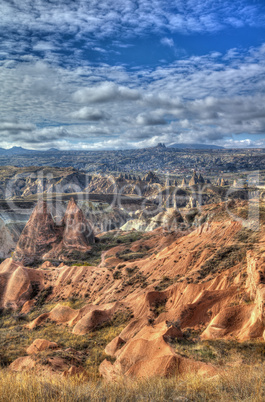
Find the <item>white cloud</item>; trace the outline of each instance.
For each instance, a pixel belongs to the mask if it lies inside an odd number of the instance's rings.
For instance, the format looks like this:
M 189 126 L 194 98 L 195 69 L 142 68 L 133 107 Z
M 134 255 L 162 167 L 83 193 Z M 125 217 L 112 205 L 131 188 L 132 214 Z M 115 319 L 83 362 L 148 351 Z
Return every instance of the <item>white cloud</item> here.
M 42 51 L 47 51 L 54 50 L 58 49 L 53 43 L 45 41 L 39 41 L 33 46 L 33 50 Z
M 84 120 L 91 121 L 95 121 L 106 120 L 110 118 L 110 115 L 107 113 L 101 110 L 94 108 L 84 107 L 76 111 L 71 114 L 74 119 Z
M 73 97 L 74 101 L 81 103 L 101 103 L 114 101 L 131 100 L 136 100 L 140 99 L 141 95 L 140 95 L 139 91 L 123 86 L 119 86 L 114 83 L 110 82 L 104 82 L 98 85 L 88 88 L 84 88 L 80 89 L 74 93 Z
M 171 38 L 163 37 L 165 38 L 162 38 L 160 42 L 161 42 L 161 44 L 165 46 L 174 47 L 174 40 Z
M 128 0 L 104 0 L 100 1 L 96 0 L 54 1 L 48 3 L 44 0 L 33 1 L 29 0 L 19 1 L 21 0 L 2 0 L 0 12 L 1 24 L 3 31 L 14 31 L 14 27 L 20 37 L 25 35 L 30 30 L 49 34 L 53 31 L 60 34 L 64 33 L 73 34 L 80 38 L 90 34 L 96 34 L 98 38 L 105 38 L 122 34 L 123 36 L 136 35 L 144 32 L 168 30 L 172 32 L 214 32 L 222 29 L 226 26 L 240 27 L 246 25 L 258 25 L 264 22 L 258 4 L 249 5 L 246 0 L 223 1 L 215 0 L 189 0 L 191 1 L 181 0 L 169 2 L 164 0 L 151 1 L 147 0 L 136 1 Z
M 23 63 L 12 60 L 8 63 L 0 65 L 0 100 L 1 104 L 0 117 L 0 139 L 5 143 L 34 147 L 63 144 L 72 148 L 71 144 L 76 141 L 84 147 L 114 147 L 123 144 L 130 147 L 152 144 L 160 138 L 165 142 L 224 142 L 229 138 L 236 143 L 238 134 L 247 134 L 250 140 L 254 134 L 265 135 L 265 73 L 264 46 L 243 52 L 235 49 L 225 55 L 216 52 L 198 57 L 186 57 L 163 67 L 131 70 L 126 70 L 124 66 L 111 66 L 106 64 L 83 66 L 76 68 L 61 67 L 40 61 L 36 57 L 24 58 Z M 252 144 L 258 144 L 257 139 Z M 231 58 L 232 53 L 237 56 Z M 241 146 L 247 145 L 244 141 Z

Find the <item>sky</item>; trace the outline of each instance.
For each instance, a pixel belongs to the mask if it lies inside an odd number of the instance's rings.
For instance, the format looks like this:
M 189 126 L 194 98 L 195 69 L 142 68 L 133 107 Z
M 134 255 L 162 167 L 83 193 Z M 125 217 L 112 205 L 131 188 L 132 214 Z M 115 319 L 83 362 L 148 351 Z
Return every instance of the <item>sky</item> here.
M 0 0 L 0 147 L 9 148 L 15 145 L 37 150 L 53 148 L 79 150 L 121 149 L 151 147 L 161 142 L 167 145 L 174 143 L 202 143 L 219 145 L 227 147 L 265 147 L 265 0 L 259 0 L 25 0 Z

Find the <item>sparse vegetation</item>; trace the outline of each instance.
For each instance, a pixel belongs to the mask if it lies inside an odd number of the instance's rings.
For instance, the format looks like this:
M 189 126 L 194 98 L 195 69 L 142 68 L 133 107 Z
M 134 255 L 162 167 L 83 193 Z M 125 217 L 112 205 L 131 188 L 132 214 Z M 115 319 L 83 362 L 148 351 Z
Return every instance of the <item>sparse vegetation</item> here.
M 208 259 L 205 263 L 201 265 L 199 273 L 199 279 L 205 278 L 210 274 L 211 274 L 228 269 L 239 263 L 245 262 L 246 257 L 246 249 L 236 245 L 225 247 L 216 251 L 212 257 Z
M 98 366 L 107 357 L 104 351 L 105 346 L 122 331 L 128 323 L 132 316 L 131 310 L 127 310 L 123 311 L 118 311 L 110 322 L 106 323 L 95 330 L 85 335 L 76 335 L 72 333 L 72 328 L 62 325 L 54 324 L 48 321 L 43 325 L 32 330 L 29 330 L 23 326 L 24 322 L 17 321 L 15 316 L 10 312 L 0 317 L 0 342 L 1 346 L 0 359 L 0 366 L 5 367 L 17 358 L 26 355 L 25 350 L 34 340 L 39 338 L 51 340 L 56 343 L 62 348 L 72 348 L 76 350 L 85 352 L 85 359 L 83 364 L 91 379 L 99 378 Z M 43 353 L 44 357 L 51 354 L 57 355 L 57 351 Z M 54 305 L 46 306 L 46 311 L 51 309 Z M 26 318 L 30 321 L 34 312 Z
M 237 234 L 235 237 L 235 239 L 236 241 L 244 243 L 249 246 L 250 245 L 255 244 L 258 240 L 258 234 L 257 232 L 250 229 L 242 228 Z
M 161 314 L 165 312 L 166 312 L 166 304 L 167 300 L 165 299 L 160 299 L 162 300 L 157 300 L 152 306 L 151 310 L 154 314 L 156 318 L 157 317 Z
M 117 257 L 123 260 L 124 261 L 128 261 L 132 260 L 141 259 L 145 257 L 146 255 L 146 253 L 140 252 L 133 252 L 130 250 L 127 249 L 120 253 L 117 253 Z
M 72 266 L 92 266 L 94 265 L 86 261 L 82 261 L 84 262 L 80 262 L 72 264 Z
M 77 254 L 75 258 L 72 262 L 72 265 L 79 266 L 94 266 L 100 263 L 101 259 L 102 252 L 106 251 L 119 245 L 129 245 L 133 242 L 141 239 L 144 233 L 135 231 L 130 233 L 123 233 L 119 231 L 110 231 L 100 237 L 98 242 L 93 245 L 92 250 L 84 255 L 84 258 L 80 258 Z M 132 253 L 128 247 L 128 253 Z M 142 258 L 139 255 L 138 258 Z M 123 259 L 126 260 L 126 258 Z
M 189 374 L 180 378 L 166 379 L 133 380 L 120 378 L 115 382 L 107 384 L 99 378 L 99 365 L 106 358 L 114 363 L 116 357 L 107 357 L 104 351 L 106 345 L 118 335 L 133 317 L 132 313 L 129 309 L 117 312 L 110 321 L 99 324 L 95 330 L 85 335 L 75 335 L 68 326 L 59 325 L 47 320 L 42 326 L 30 331 L 25 325 L 41 314 L 50 311 L 60 298 L 55 291 L 52 305 L 50 296 L 53 291 L 52 286 L 40 291 L 37 284 L 33 284 L 31 297 L 37 300 L 34 309 L 29 314 L 13 313 L 7 310 L 0 318 L 0 343 L 2 347 L 0 353 L 0 402 L 9 400 L 34 401 L 136 401 L 140 400 L 155 401 L 173 400 L 202 401 L 231 400 L 260 401 L 265 399 L 265 370 L 263 366 L 265 358 L 264 342 L 258 341 L 243 342 L 218 340 L 202 341 L 200 337 L 202 327 L 206 327 L 205 321 L 194 327 L 201 330 L 188 329 L 184 330 L 184 339 L 167 340 L 178 354 L 202 362 L 214 364 L 220 372 L 211 378 Z M 157 294 L 151 290 L 150 300 L 154 300 L 153 295 L 158 296 L 159 300 L 151 304 L 150 313 L 146 322 L 153 326 L 165 319 L 168 328 L 172 325 L 180 329 L 181 320 L 171 307 L 175 305 L 174 291 L 162 292 L 176 282 L 199 283 L 212 279 L 218 274 L 237 265 L 235 269 L 226 276 L 228 285 L 240 274 L 236 283 L 239 288 L 228 302 L 230 306 L 253 303 L 245 288 L 241 291 L 240 286 L 245 280 L 246 272 L 240 272 L 241 268 L 245 268 L 246 251 L 256 244 L 257 234 L 243 227 L 232 240 L 227 230 L 222 238 L 223 249 L 217 236 L 214 244 L 209 242 L 206 247 L 202 241 L 193 244 L 192 235 L 187 241 L 187 248 L 176 247 L 176 255 L 166 263 L 169 253 L 163 259 L 163 253 L 159 254 L 154 265 L 159 274 L 154 278 L 151 264 L 146 266 L 140 262 L 122 263 L 126 261 L 144 258 L 148 251 L 148 247 L 131 243 L 146 236 L 139 232 L 123 233 L 111 232 L 104 234 L 82 261 L 76 261 L 75 266 L 88 266 L 97 264 L 101 259 L 102 252 L 116 247 L 109 264 L 106 282 L 110 279 L 111 297 L 107 297 L 107 303 L 117 301 L 126 304 L 125 297 L 118 297 L 118 293 L 133 294 L 136 287 L 143 288 L 154 282 L 155 290 L 163 293 Z M 88 372 L 88 378 L 58 379 L 55 374 L 52 378 L 45 374 L 32 373 L 16 374 L 6 371 L 7 366 L 18 357 L 25 356 L 25 349 L 37 338 L 44 338 L 58 343 L 60 350 L 44 351 L 34 357 L 48 367 L 50 357 L 61 357 L 73 365 L 77 361 Z M 79 291 L 79 286 L 75 287 L 75 279 L 66 278 L 64 282 L 72 287 L 72 297 L 65 300 L 67 292 L 63 294 L 62 304 L 78 310 L 86 304 L 87 300 L 78 296 L 84 293 Z M 85 288 L 85 297 L 93 292 L 97 293 L 95 303 L 100 305 L 103 299 L 99 293 L 106 285 L 96 270 L 92 280 L 95 291 L 92 286 Z M 173 271 L 180 257 L 188 267 L 180 271 L 178 267 Z M 195 265 L 203 255 L 209 258 L 199 267 Z M 85 274 L 79 277 L 80 281 L 89 282 Z M 176 290 L 182 295 L 184 284 Z M 223 223 L 220 231 L 225 231 L 227 227 Z M 47 273 L 45 283 L 48 287 L 49 277 Z M 185 272 L 185 276 L 180 274 L 176 272 Z M 185 262 L 188 253 L 190 258 Z M 111 278 L 119 280 L 115 283 Z M 80 258 L 77 252 L 75 258 Z M 8 393 L 8 387 L 13 389 Z M 117 263 L 115 256 L 120 259 Z M 213 314 L 211 309 L 208 316 Z
M 239 367 L 231 368 L 211 378 L 203 375 L 189 374 L 178 379 L 154 378 L 147 380 L 142 379 L 136 380 L 126 378 L 112 383 L 100 381 L 88 381 L 84 378 L 69 378 L 55 377 L 51 378 L 48 374 L 41 376 L 34 372 L 26 373 L 11 373 L 4 370 L 0 371 L 0 402 L 14 401 L 27 402 L 44 402 L 48 401 L 65 402 L 69 401 L 78 402 L 122 401 L 135 402 L 142 400 L 150 402 L 175 401 L 245 401 L 260 402 L 264 400 L 265 390 L 265 370 L 263 365 L 255 367 Z
M 147 281 L 143 274 L 137 269 L 136 269 L 129 274 L 128 273 L 126 274 L 130 277 L 122 283 L 124 287 L 128 286 L 132 286 L 133 287 L 138 284 L 141 288 L 146 288 L 148 285 Z
M 184 339 L 178 339 L 174 345 L 177 352 L 190 358 L 208 363 L 211 363 L 220 367 L 224 367 L 228 364 L 231 365 L 243 361 L 245 366 L 249 365 L 253 365 L 253 367 L 258 364 L 264 363 L 265 359 L 265 355 L 264 342 L 259 340 L 239 342 L 235 340 L 209 340 L 201 341 L 199 335 L 194 332 L 188 330 L 184 335 Z
M 113 279 L 115 279 L 116 280 L 121 278 L 122 276 L 121 271 L 117 270 L 118 271 L 114 271 L 113 274 Z
M 121 244 L 129 244 L 136 241 L 141 239 L 143 235 L 143 233 L 138 231 L 133 231 L 129 233 L 125 233 L 118 231 L 119 232 L 112 231 L 114 232 L 109 232 L 105 234 L 100 237 L 100 243 L 108 245 L 109 248 L 111 248 Z
M 163 277 L 159 284 L 154 287 L 155 290 L 158 291 L 162 291 L 166 289 L 174 283 L 179 279 L 180 275 L 179 275 L 174 278 L 170 278 L 166 276 Z
M 54 287 L 50 286 L 42 290 L 38 297 L 36 302 L 36 306 L 42 306 L 50 295 L 52 294 L 53 288 Z

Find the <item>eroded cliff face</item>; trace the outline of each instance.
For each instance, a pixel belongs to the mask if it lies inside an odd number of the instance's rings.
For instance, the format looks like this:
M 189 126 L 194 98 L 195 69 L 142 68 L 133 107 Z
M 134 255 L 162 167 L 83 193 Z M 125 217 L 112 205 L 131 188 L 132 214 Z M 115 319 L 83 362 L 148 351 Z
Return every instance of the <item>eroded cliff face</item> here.
M 28 222 L 23 230 L 16 247 L 13 258 L 15 262 L 20 262 L 24 265 L 31 265 L 40 261 L 44 258 L 48 259 L 51 258 L 59 260 L 65 258 L 72 252 L 76 250 L 86 252 L 90 250 L 90 246 L 95 240 L 92 227 L 76 204 L 73 198 L 71 199 L 66 210 L 63 220 L 58 225 L 52 215 L 52 211 L 48 203 L 44 201 L 39 201 L 32 213 Z
M 41 168 L 32 166 L 23 168 L 9 166 L 1 169 L 0 174 L 0 198 L 5 199 L 23 198 L 25 199 L 32 196 L 32 195 L 44 193 L 60 193 L 58 194 L 79 192 L 84 190 L 88 183 L 89 178 L 86 174 L 70 167 L 66 168 L 47 167 Z
M 202 339 L 211 339 L 233 337 L 244 340 L 264 337 L 265 323 L 265 272 L 264 241 L 259 243 L 260 249 L 252 250 L 248 250 L 246 254 L 246 269 L 244 273 L 246 280 L 244 286 L 245 292 L 248 298 L 245 303 L 241 303 L 234 305 L 225 306 L 211 321 L 202 335 Z

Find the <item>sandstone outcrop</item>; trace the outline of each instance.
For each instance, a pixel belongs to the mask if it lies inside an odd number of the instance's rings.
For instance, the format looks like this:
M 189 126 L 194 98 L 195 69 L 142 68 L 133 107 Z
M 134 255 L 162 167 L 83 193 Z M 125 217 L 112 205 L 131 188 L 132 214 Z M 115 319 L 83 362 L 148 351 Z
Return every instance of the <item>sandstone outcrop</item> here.
M 222 177 L 223 178 L 218 178 L 216 182 L 216 185 L 219 186 L 224 187 L 222 186 L 227 186 L 229 184 L 227 180 L 226 180 Z
M 57 343 L 48 341 L 49 340 L 41 339 L 36 339 L 27 349 L 26 351 L 28 355 L 35 354 L 45 350 L 53 350 L 58 348 L 58 347 Z
M 189 185 L 190 187 L 195 186 L 199 183 L 197 173 L 194 171 L 192 176 L 189 182 Z
M 9 225 L 5 224 L 4 220 L 0 218 L 0 243 L 1 247 L 0 252 L 0 258 L 6 258 L 11 255 L 11 252 L 15 249 L 16 245 L 17 240 L 18 241 L 20 233 L 20 227 L 17 226 L 19 225 L 13 224 Z
M 45 313 L 41 315 L 27 325 L 28 329 L 33 329 L 43 324 L 48 319 L 57 324 L 63 324 L 73 328 L 73 333 L 79 335 L 84 335 L 94 330 L 104 324 L 108 322 L 112 319 L 114 315 L 122 306 L 118 303 L 111 303 L 107 304 L 103 304 L 99 307 L 95 305 L 87 305 L 82 308 L 78 310 L 73 309 L 69 307 L 59 304 L 54 307 L 49 313 Z
M 202 339 L 212 339 L 219 338 L 236 337 L 241 340 L 245 340 L 255 338 L 262 338 L 265 328 L 265 257 L 257 257 L 252 251 L 248 251 L 247 256 L 247 275 L 246 286 L 249 297 L 249 304 L 244 304 L 224 308 L 210 323 L 202 335 Z
M 15 262 L 11 259 L 6 259 L 0 266 L 0 307 L 5 308 L 16 309 L 20 307 L 35 296 L 44 286 L 44 276 L 43 272 L 34 270 L 34 269 L 27 268 L 20 264 Z
M 165 211 L 160 213 L 151 219 L 150 223 L 149 224 L 146 229 L 147 232 L 152 231 L 158 227 L 162 227 L 169 230 L 173 230 L 178 228 L 180 224 L 184 222 L 183 218 L 179 211 L 173 208 L 169 208 Z
M 61 375 L 65 377 L 72 376 L 86 376 L 87 374 L 85 370 L 82 366 L 82 361 L 83 353 L 69 348 L 63 349 L 59 349 L 58 345 L 54 342 L 52 342 L 42 339 L 37 339 L 27 349 L 28 356 L 19 357 L 10 364 L 9 369 L 16 372 L 27 371 L 34 369 L 35 372 L 42 373 Z
M 180 331 L 173 326 L 169 326 L 164 322 L 154 326 L 146 326 L 136 335 L 127 342 L 115 355 L 116 359 L 114 365 L 106 360 L 102 363 L 99 370 L 103 377 L 110 380 L 123 375 L 127 376 L 146 377 L 165 377 L 181 375 L 185 373 L 197 372 L 214 375 L 216 372 L 215 368 L 210 365 L 192 360 L 178 355 L 170 344 L 170 340 L 175 340 L 179 335 Z M 109 347 L 105 352 L 109 351 Z
M 149 171 L 148 174 L 147 174 L 144 176 L 144 180 L 151 183 L 159 183 L 159 179 L 156 175 L 156 174 L 151 171 Z
M 31 215 L 30 219 L 23 230 L 16 247 L 13 257 L 14 261 L 19 262 L 26 266 L 38 263 L 44 259 L 54 259 L 58 260 L 71 259 L 71 254 L 76 251 L 86 253 L 91 249 L 91 245 L 95 240 L 92 227 L 86 219 L 74 200 L 70 199 L 63 219 L 58 225 L 52 215 L 52 208 L 46 201 L 39 201 Z
M 55 244 L 62 231 L 61 228 L 57 228 L 50 211 L 47 202 L 39 201 L 32 213 L 28 222 L 23 230 L 18 242 L 13 256 L 13 260 L 21 263 L 26 266 L 41 260 L 43 255 Z
M 200 184 L 204 184 L 205 182 L 205 181 L 201 173 L 200 173 L 198 177 L 198 183 Z

